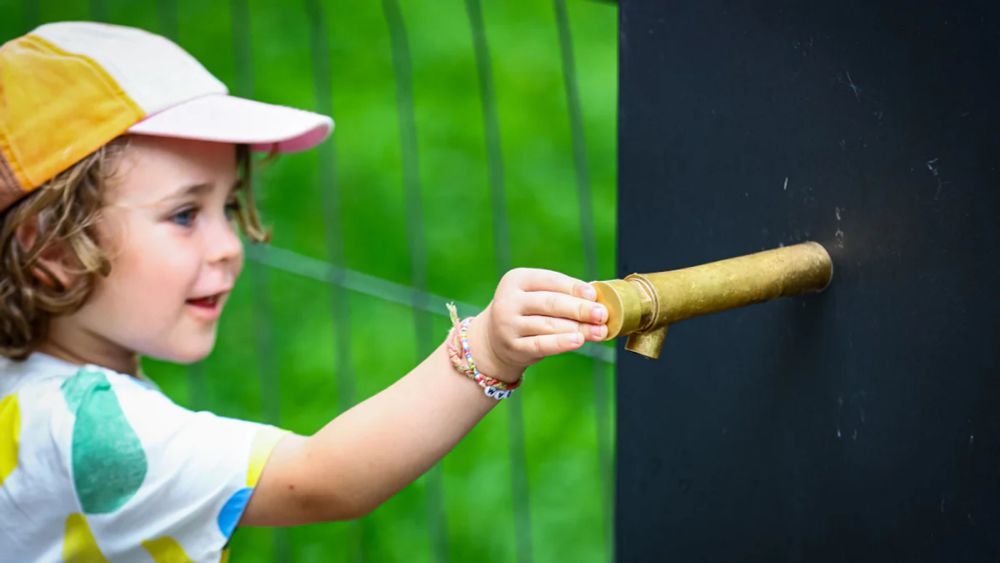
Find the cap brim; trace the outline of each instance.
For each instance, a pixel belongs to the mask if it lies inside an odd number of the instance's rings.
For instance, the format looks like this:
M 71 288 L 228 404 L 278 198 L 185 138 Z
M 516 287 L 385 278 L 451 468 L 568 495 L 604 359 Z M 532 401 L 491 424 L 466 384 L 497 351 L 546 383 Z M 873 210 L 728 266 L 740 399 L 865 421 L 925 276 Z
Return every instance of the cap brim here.
M 321 114 L 220 94 L 200 97 L 169 108 L 150 116 L 129 128 L 128 133 L 137 134 L 251 145 L 252 150 L 261 151 L 294 152 L 308 149 L 322 142 L 334 128 L 332 119 Z

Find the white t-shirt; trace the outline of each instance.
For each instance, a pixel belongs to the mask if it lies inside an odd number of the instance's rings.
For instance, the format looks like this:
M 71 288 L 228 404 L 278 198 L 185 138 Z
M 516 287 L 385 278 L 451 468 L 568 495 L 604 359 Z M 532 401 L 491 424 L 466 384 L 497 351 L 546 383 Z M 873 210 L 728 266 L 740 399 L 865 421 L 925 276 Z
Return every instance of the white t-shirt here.
M 193 412 L 176 405 L 149 382 L 97 366 L 76 366 L 37 352 L 22 363 L 0 358 L 0 561 L 22 562 L 29 561 L 220 561 L 228 555 L 225 548 L 245 508 L 266 461 L 284 432 L 270 426 L 216 416 L 206 412 Z

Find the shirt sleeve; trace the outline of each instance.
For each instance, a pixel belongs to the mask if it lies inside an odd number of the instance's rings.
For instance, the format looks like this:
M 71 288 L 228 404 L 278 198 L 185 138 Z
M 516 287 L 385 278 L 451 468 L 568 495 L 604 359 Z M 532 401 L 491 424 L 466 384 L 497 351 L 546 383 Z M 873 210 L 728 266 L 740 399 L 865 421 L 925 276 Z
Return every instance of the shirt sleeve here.
M 81 511 L 77 517 L 106 559 L 167 561 L 171 560 L 218 561 L 248 503 L 270 453 L 287 432 L 266 425 L 182 409 L 150 385 L 124 375 L 86 367 L 62 384 L 63 397 L 73 416 L 73 426 L 65 456 Z

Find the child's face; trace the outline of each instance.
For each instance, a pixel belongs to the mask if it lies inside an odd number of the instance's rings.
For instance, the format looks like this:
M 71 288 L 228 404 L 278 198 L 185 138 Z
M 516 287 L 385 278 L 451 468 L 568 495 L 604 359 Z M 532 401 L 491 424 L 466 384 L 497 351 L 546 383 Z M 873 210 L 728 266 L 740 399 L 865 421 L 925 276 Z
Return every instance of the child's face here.
M 118 172 L 110 187 L 100 229 L 102 247 L 106 248 L 112 264 L 111 275 L 100 280 L 88 302 L 75 314 L 55 319 L 50 340 L 91 362 L 118 369 L 126 357 L 131 360 L 135 353 L 181 362 L 199 361 L 213 349 L 219 314 L 241 270 L 244 251 L 228 215 L 234 198 L 233 188 L 237 180 L 235 147 L 229 144 L 136 136 L 123 156 Z

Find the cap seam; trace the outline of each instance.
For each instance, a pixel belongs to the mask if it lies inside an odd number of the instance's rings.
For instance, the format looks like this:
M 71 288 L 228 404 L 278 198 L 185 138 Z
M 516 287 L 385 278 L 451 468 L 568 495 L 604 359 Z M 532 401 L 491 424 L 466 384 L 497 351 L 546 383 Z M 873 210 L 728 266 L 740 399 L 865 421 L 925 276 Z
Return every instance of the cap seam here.
M 26 176 L 23 172 L 9 143 L 6 128 L 0 130 L 0 157 L 9 167 L 9 173 L 13 180 L 13 185 L 18 188 L 22 196 L 31 190 L 24 187 L 28 182 Z M 6 180 L 7 170 L 0 162 L 0 180 Z

